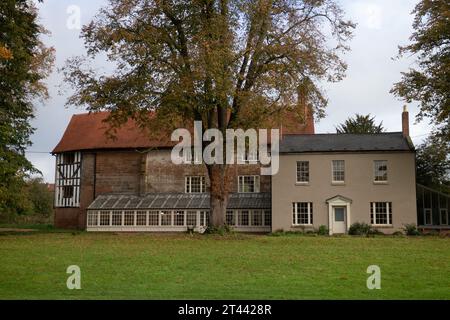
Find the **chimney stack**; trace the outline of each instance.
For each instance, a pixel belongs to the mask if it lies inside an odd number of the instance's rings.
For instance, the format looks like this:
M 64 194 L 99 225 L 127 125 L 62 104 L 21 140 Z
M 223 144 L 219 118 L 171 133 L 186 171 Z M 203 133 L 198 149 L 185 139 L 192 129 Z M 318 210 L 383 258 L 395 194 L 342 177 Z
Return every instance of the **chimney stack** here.
M 402 115 L 402 132 L 404 137 L 409 137 L 409 115 L 406 104 L 405 106 L 404 104 Z

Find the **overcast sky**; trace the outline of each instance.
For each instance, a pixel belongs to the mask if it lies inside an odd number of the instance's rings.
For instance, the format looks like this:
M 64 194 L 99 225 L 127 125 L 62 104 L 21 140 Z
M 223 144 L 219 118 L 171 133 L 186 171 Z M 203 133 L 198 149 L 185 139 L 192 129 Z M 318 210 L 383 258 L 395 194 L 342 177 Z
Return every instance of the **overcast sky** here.
M 401 113 L 403 103 L 389 93 L 392 84 L 400 79 L 400 72 L 406 70 L 413 60 L 391 60 L 396 56 L 398 44 L 406 44 L 411 33 L 413 16 L 410 14 L 418 0 L 340 0 L 348 18 L 357 23 L 354 39 L 350 42 L 351 52 L 345 55 L 344 59 L 348 64 L 347 76 L 343 81 L 333 84 L 323 84 L 329 99 L 326 117 L 316 124 L 316 133 L 335 133 L 335 126 L 356 113 L 375 115 L 377 121 L 382 121 L 385 128 L 389 131 L 401 131 Z M 55 71 L 48 80 L 51 98 L 43 104 L 36 104 L 36 118 L 33 122 L 36 131 L 32 138 L 33 146 L 29 148 L 27 156 L 42 173 L 47 182 L 54 182 L 54 159 L 49 153 L 60 140 L 72 114 L 84 112 L 84 110 L 65 106 L 66 96 L 58 94 L 58 88 L 62 80 L 61 75 L 56 72 L 56 68 L 61 67 L 66 59 L 72 56 L 84 54 L 84 48 L 77 29 L 68 29 L 67 24 L 74 5 L 80 8 L 82 25 L 88 23 L 106 0 L 47 0 L 42 4 L 38 4 L 42 24 L 52 33 L 44 39 L 46 43 L 56 49 L 56 66 Z M 428 123 L 413 124 L 418 105 L 409 105 L 411 125 L 410 133 L 415 144 L 421 141 L 430 130 Z

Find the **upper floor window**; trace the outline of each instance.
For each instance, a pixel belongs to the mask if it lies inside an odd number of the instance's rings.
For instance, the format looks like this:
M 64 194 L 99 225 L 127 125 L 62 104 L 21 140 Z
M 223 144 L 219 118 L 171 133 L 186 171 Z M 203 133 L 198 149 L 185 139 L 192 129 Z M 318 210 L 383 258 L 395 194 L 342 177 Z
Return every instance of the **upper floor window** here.
M 343 160 L 333 160 L 332 163 L 332 182 L 336 183 L 341 183 L 345 182 L 345 161 Z
M 371 220 L 371 224 L 376 225 L 392 225 L 392 202 L 371 202 L 370 205 Z
M 300 183 L 308 183 L 309 181 L 309 161 L 297 161 L 297 182 Z
M 204 193 L 206 190 L 206 181 L 205 176 L 186 176 L 185 179 L 185 192 L 188 193 Z
M 260 181 L 259 176 L 255 175 L 251 175 L 253 176 L 239 176 L 238 179 L 238 192 L 241 193 L 252 193 L 259 192 L 260 188 Z
M 387 171 L 387 161 L 385 160 L 377 160 L 375 161 L 374 162 L 374 181 L 377 182 L 387 182 L 388 178 Z
M 293 205 L 293 225 L 312 225 L 313 223 L 313 204 L 310 202 L 294 202 Z

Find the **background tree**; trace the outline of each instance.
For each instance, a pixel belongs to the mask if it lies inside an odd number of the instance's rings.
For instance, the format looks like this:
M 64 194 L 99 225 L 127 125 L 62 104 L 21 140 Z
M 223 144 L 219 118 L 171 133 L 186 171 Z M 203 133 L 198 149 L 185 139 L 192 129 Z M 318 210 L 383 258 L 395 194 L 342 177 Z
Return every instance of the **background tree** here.
M 224 134 L 227 128 L 258 128 L 268 118 L 274 119 L 281 116 L 284 110 L 293 110 L 297 103 L 299 85 L 307 89 L 307 100 L 320 117 L 327 102 L 317 85 L 322 80 L 337 81 L 343 78 L 347 66 L 338 55 L 348 49 L 346 45 L 354 25 L 344 19 L 342 9 L 332 0 L 305 0 L 301 1 L 279 0 L 176 0 L 110 0 L 90 24 L 83 28 L 82 34 L 87 50 L 87 56 L 70 59 L 64 70 L 66 79 L 76 90 L 67 103 L 87 107 L 89 111 L 111 110 L 109 121 L 114 129 L 133 117 L 141 126 L 151 127 L 153 132 L 192 124 L 193 119 L 202 121 L 204 129 L 217 128 Z M 228 164 L 206 165 L 210 181 L 212 225 L 219 226 L 224 222 L 229 186 L 227 179 Z M 89 65 L 105 54 L 114 67 L 114 72 L 100 74 Z M 148 111 L 155 112 L 150 121 Z
M 434 188 L 438 189 L 444 192 L 450 193 L 450 149 L 448 144 L 440 139 L 436 135 L 432 135 L 416 148 L 416 168 L 417 174 L 416 178 L 418 183 Z
M 420 102 L 420 110 L 416 120 L 421 121 L 425 117 L 430 117 L 432 122 L 436 125 L 439 131 L 436 136 L 450 143 L 450 19 L 450 2 L 446 0 L 421 0 L 416 6 L 413 12 L 415 16 L 413 26 L 415 30 L 410 38 L 411 44 L 400 48 L 400 56 L 407 54 L 417 55 L 417 68 L 410 68 L 408 72 L 403 72 L 401 81 L 395 84 L 391 92 L 409 102 L 416 101 Z
M 375 117 L 371 117 L 370 114 L 364 115 L 356 114 L 355 117 L 351 117 L 347 119 L 344 123 L 335 128 L 338 134 L 351 133 L 357 134 L 368 133 L 380 133 L 385 131 L 382 125 L 382 121 L 377 126 L 375 122 Z
M 38 98 L 45 98 L 49 95 L 42 80 L 48 76 L 53 62 L 53 49 L 44 46 L 39 37 L 45 30 L 37 22 L 37 10 L 32 1 L 24 0 L 1 0 L 0 5 L 0 72 L 1 76 L 0 85 L 0 213 L 9 210 L 22 210 L 23 197 L 21 193 L 26 175 L 32 171 L 36 171 L 25 157 L 25 150 L 30 144 L 30 136 L 33 131 L 30 122 L 34 113 L 32 101 Z

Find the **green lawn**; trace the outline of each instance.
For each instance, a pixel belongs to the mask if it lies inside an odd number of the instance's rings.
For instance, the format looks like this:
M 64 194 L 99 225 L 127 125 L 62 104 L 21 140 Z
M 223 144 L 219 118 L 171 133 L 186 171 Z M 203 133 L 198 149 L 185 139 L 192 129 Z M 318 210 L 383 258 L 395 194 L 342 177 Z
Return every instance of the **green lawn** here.
M 378 299 L 382 298 L 413 299 L 450 299 L 450 238 L 426 237 L 409 238 L 396 237 L 357 238 L 351 237 L 267 236 L 232 235 L 224 237 L 218 236 L 143 234 L 59 233 L 37 232 L 32 234 L 10 234 L 0 235 L 0 299 L 221 299 Z M 81 290 L 67 290 L 66 285 L 66 268 L 70 265 L 78 265 L 81 269 Z M 368 265 L 380 265 L 382 275 L 381 290 L 368 290 L 366 286 Z

